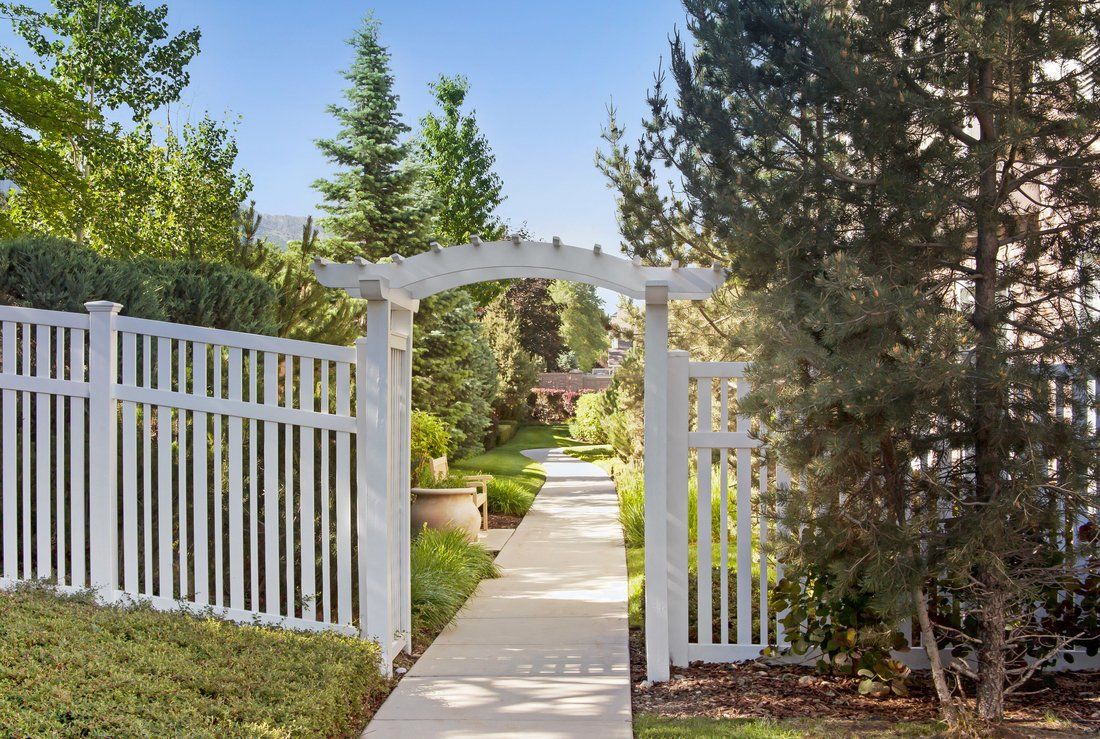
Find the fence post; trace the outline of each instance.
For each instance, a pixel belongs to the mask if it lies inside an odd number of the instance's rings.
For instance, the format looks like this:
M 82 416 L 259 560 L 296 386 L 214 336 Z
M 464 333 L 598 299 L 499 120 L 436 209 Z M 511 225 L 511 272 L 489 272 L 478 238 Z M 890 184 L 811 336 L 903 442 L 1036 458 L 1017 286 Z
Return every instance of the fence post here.
M 646 662 L 648 679 L 654 682 L 668 681 L 670 675 L 670 655 L 668 637 L 668 580 L 667 517 L 668 407 L 668 283 L 653 282 L 646 285 L 644 393 L 645 575 Z
M 90 584 L 109 598 L 118 587 L 117 429 L 115 414 L 114 387 L 117 381 L 117 350 L 115 318 L 123 306 L 109 301 L 94 301 L 85 304 L 89 317 L 88 403 L 89 435 L 94 447 L 88 458 L 89 478 Z
M 390 533 L 388 524 L 391 446 L 394 442 L 389 415 L 390 372 L 390 300 L 370 299 L 367 308 L 367 336 L 356 340 L 357 430 L 356 438 L 359 613 L 362 636 L 377 642 L 381 651 L 383 673 L 389 676 L 391 667 L 390 655 L 394 629 L 390 621 Z
M 688 443 L 689 421 L 689 352 L 677 350 L 668 352 L 668 427 L 667 498 L 668 554 L 669 644 L 672 664 L 681 667 L 688 666 L 689 588 L 688 578 L 689 500 L 689 450 Z

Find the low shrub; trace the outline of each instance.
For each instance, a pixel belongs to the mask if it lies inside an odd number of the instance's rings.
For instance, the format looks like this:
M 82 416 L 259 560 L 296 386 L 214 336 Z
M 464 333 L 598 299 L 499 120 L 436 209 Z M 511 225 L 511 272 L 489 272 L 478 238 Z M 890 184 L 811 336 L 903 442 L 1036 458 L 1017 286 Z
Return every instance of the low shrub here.
M 533 420 L 546 424 L 557 424 L 566 423 L 575 413 L 577 399 L 582 395 L 593 391 L 580 392 L 555 388 L 534 388 L 531 392 L 529 403 Z
M 506 444 L 514 437 L 518 430 L 520 424 L 516 421 L 501 421 L 497 423 L 496 430 L 495 445 L 498 446 Z
M 488 483 L 488 497 L 489 509 L 491 513 L 519 516 L 525 515 L 533 503 L 535 496 L 530 490 L 513 480 L 505 478 L 497 478 Z
M 130 261 L 107 257 L 71 241 L 45 237 L 23 237 L 0 243 L 0 303 L 69 312 L 84 312 L 86 301 L 108 300 L 122 304 L 124 315 L 229 330 L 273 335 L 278 330 L 275 315 L 276 293 L 270 285 L 249 272 L 226 265 L 187 260 L 142 259 Z
M 367 707 L 385 696 L 389 686 L 378 671 L 379 653 L 375 643 L 329 633 L 311 633 L 236 624 L 217 619 L 151 610 L 148 606 L 97 606 L 89 595 L 64 596 L 42 587 L 26 586 L 0 594 L 0 724 L 3 736 L 352 736 L 362 731 Z
M 629 547 L 642 547 L 645 542 L 645 530 L 644 499 L 645 495 L 644 474 L 640 466 L 624 465 L 616 470 L 615 481 L 619 499 L 619 519 L 624 531 L 625 544 Z
M 438 416 L 422 410 L 413 410 L 411 416 L 410 457 L 414 478 L 423 476 L 419 474 L 422 468 L 429 464 L 431 460 L 453 452 L 454 442 L 450 427 Z
M 608 442 L 608 432 L 606 424 L 615 409 L 614 397 L 606 391 L 582 394 L 576 401 L 574 417 L 569 422 L 570 435 L 575 439 L 592 444 L 604 444 Z
M 413 638 L 418 644 L 430 641 L 454 616 L 482 579 L 497 577 L 499 573 L 491 553 L 479 544 L 468 542 L 463 532 L 455 530 L 438 530 L 425 528 L 418 534 L 411 547 L 411 586 Z

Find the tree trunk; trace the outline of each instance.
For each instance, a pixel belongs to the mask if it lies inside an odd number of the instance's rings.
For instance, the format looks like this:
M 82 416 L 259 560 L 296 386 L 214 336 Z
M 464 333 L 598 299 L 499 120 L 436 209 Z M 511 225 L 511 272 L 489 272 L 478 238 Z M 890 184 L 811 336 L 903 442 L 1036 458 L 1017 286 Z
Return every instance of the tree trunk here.
M 920 629 L 922 646 L 928 657 L 934 685 L 943 717 L 951 728 L 955 728 L 958 722 L 958 713 L 953 696 L 947 684 L 946 676 L 937 642 L 931 624 L 928 612 L 926 594 L 921 586 L 917 585 L 912 588 L 911 594 Z
M 975 101 L 973 109 L 980 130 L 980 142 L 976 148 L 976 155 L 981 166 L 975 212 L 976 234 L 974 304 L 972 320 L 976 333 L 974 365 L 974 404 L 972 424 L 974 443 L 975 487 L 973 493 L 975 504 L 971 514 L 980 517 L 999 516 L 998 505 L 1001 483 L 1001 452 L 995 438 L 999 416 L 1003 408 L 1003 388 L 999 379 L 1003 358 L 998 348 L 999 321 L 997 316 L 998 240 L 998 218 L 1000 198 L 997 177 L 999 133 L 992 109 L 994 98 L 994 69 L 991 59 L 978 60 L 973 94 Z M 978 715 L 981 720 L 996 721 L 1002 717 L 1005 674 L 1004 585 L 998 573 L 984 567 L 974 574 L 981 584 L 974 595 L 981 613 L 980 631 L 981 645 L 978 651 Z
M 1005 605 L 1004 584 L 986 572 L 983 582 L 984 588 L 983 609 L 979 630 L 981 644 L 977 652 L 978 666 L 978 681 L 976 695 L 978 719 L 982 721 L 997 722 L 1002 721 L 1006 676 L 1005 653 L 1006 649 L 1005 634 Z

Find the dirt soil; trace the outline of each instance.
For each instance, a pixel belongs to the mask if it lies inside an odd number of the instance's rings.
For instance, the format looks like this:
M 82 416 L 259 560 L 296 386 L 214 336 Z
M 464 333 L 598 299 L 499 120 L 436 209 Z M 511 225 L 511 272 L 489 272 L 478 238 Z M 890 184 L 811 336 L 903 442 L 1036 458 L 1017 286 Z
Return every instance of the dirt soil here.
M 926 672 L 915 671 L 909 680 L 909 697 L 874 698 L 858 694 L 856 679 L 818 675 L 814 668 L 749 662 L 734 664 L 693 663 L 687 669 L 673 668 L 671 681 L 653 686 L 643 685 L 645 678 L 644 640 L 641 631 L 632 629 L 630 639 L 633 713 L 647 713 L 670 717 L 746 718 L 795 719 L 801 718 L 901 722 L 932 722 L 938 718 L 936 701 Z M 1024 690 L 1032 694 L 1009 696 L 1006 707 L 1006 727 L 1008 736 L 1077 736 L 1100 733 L 1100 672 L 1059 672 L 1037 679 Z
M 516 529 L 519 525 L 523 517 L 503 514 L 499 514 L 489 513 L 489 529 Z

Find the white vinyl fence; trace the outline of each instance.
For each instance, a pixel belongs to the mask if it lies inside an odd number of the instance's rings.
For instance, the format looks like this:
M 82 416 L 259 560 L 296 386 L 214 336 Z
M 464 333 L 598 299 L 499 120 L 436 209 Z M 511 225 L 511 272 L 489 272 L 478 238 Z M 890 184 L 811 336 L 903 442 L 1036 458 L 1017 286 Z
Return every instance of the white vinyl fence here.
M 729 662 L 756 659 L 767 646 L 788 647 L 780 614 L 769 607 L 769 581 L 773 584 L 783 576 L 783 565 L 766 551 L 774 532 L 768 517 L 760 514 L 760 492 L 791 485 L 790 473 L 766 455 L 760 441 L 750 434 L 750 418 L 739 412 L 740 402 L 752 389 L 745 376 L 749 364 L 736 362 L 691 362 L 686 351 L 668 352 L 669 398 L 668 469 L 668 535 L 669 647 L 672 664 L 685 667 L 691 661 Z M 1087 400 L 1095 395 L 1095 380 L 1086 387 L 1063 368 L 1051 391 L 1055 415 L 1096 431 L 1097 409 Z M 1095 669 L 1100 667 L 1100 655 L 1091 658 L 1082 650 L 1074 650 L 1072 663 L 1059 659 L 1057 669 Z M 1064 530 L 1051 532 L 1061 546 L 1074 548 L 1078 522 L 1064 515 Z M 927 667 L 923 651 L 915 650 L 895 656 L 915 667 Z M 694 513 L 689 508 L 693 457 L 697 495 Z M 907 622 L 898 628 L 913 642 L 913 630 Z M 689 535 L 693 524 L 696 532 L 694 543 Z
M 3 584 L 42 578 L 69 589 L 97 588 L 101 598 L 146 600 L 161 608 L 203 607 L 234 620 L 393 637 L 386 658 L 408 645 L 408 532 L 407 519 L 408 489 L 399 492 L 407 462 L 408 371 L 407 335 L 391 335 L 389 384 L 373 388 L 356 370 L 358 357 L 368 350 L 367 340 L 340 347 L 118 316 L 119 305 L 90 302 L 87 315 L 0 306 L 0 524 Z M 369 436 L 381 420 L 404 432 L 405 445 Z M 365 419 L 362 409 L 367 397 L 380 399 L 388 417 Z M 369 473 L 371 462 L 388 466 L 381 476 Z M 372 626 L 372 607 L 386 616 Z M 390 480 L 381 490 L 371 480 Z M 365 459 L 381 448 L 382 458 Z

